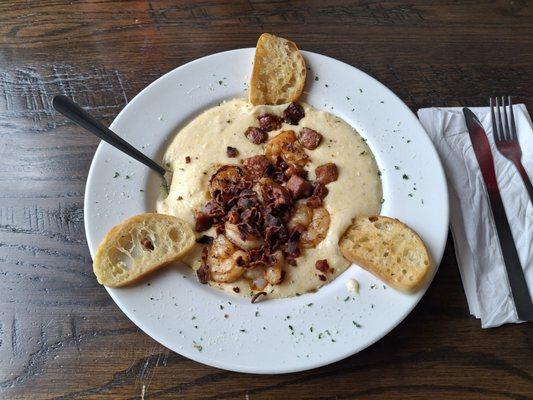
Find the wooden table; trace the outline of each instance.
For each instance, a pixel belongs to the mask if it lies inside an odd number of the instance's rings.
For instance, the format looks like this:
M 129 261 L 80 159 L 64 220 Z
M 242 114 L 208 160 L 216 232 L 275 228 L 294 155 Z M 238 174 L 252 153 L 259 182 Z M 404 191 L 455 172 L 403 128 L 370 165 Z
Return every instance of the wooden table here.
M 482 331 L 479 322 L 469 315 L 450 239 L 435 282 L 410 316 L 389 335 L 365 351 L 333 365 L 306 372 L 275 376 L 257 376 L 228 372 L 198 364 L 172 352 L 150 339 L 126 318 L 94 278 L 83 228 L 83 197 L 87 173 L 98 141 L 55 113 L 51 106 L 51 97 L 59 92 L 70 96 L 108 124 L 133 96 L 158 76 L 190 60 L 219 51 L 252 46 L 261 32 L 272 32 L 296 41 L 301 48 L 335 57 L 368 72 L 396 92 L 413 110 L 429 106 L 486 105 L 488 96 L 510 94 L 533 110 L 533 7 L 526 1 L 478 1 L 465 5 L 442 1 L 378 2 L 319 1 L 307 2 L 273 1 L 220 2 L 214 1 L 124 1 L 2 0 L 0 10 L 0 399 L 199 399 L 210 398 L 239 399 L 458 398 L 521 399 L 533 396 L 533 338 L 531 325 L 513 325 Z

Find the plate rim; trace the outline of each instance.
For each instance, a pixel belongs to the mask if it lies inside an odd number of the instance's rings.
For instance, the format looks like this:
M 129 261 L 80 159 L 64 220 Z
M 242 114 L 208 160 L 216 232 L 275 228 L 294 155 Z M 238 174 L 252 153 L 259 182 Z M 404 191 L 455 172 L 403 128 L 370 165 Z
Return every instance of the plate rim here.
M 323 54 L 302 50 L 303 56 L 310 55 L 325 59 L 329 62 L 338 63 L 363 74 L 397 100 L 402 108 L 402 114 L 409 113 L 426 136 L 430 149 L 437 161 L 434 172 L 439 174 L 441 181 L 444 185 L 443 189 L 446 195 L 443 201 L 443 208 L 442 212 L 446 222 L 441 255 L 436 259 L 432 260 L 434 264 L 433 274 L 421 291 L 415 294 L 420 296 L 405 311 L 404 315 L 369 341 L 362 349 L 350 349 L 337 356 L 310 363 L 304 367 L 294 367 L 280 366 L 275 370 L 258 367 L 241 366 L 237 364 L 228 364 L 192 351 L 173 350 L 174 346 L 169 343 L 156 332 L 148 333 L 145 327 L 129 309 L 121 307 L 118 297 L 109 287 L 104 287 L 118 308 L 140 329 L 151 338 L 170 350 L 196 362 L 225 370 L 243 373 L 258 374 L 283 374 L 309 370 L 332 364 L 349 357 L 371 346 L 387 335 L 408 317 L 424 296 L 431 285 L 439 269 L 444 253 L 448 235 L 449 225 L 449 190 L 443 166 L 439 155 L 417 116 L 407 105 L 404 101 L 385 85 L 368 73 L 345 62 Z M 188 67 L 214 56 L 221 56 L 225 54 L 254 51 L 252 47 L 235 49 L 209 54 L 180 65 L 168 71 L 147 85 L 126 104 L 113 120 L 109 127 L 113 129 L 117 121 L 121 119 L 131 105 L 139 101 L 143 95 L 154 89 L 157 83 L 164 80 L 179 69 Z M 87 243 L 92 259 L 94 255 L 93 247 L 97 248 L 97 244 L 90 238 L 89 231 L 90 222 L 87 213 L 89 200 L 87 194 L 94 179 L 95 161 L 102 151 L 104 142 L 100 141 L 91 161 L 84 192 L 84 226 Z

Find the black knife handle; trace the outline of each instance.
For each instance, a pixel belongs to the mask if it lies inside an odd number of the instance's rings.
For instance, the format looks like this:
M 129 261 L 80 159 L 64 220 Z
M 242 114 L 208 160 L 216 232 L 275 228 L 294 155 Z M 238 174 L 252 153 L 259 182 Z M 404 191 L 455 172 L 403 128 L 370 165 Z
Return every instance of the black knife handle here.
M 502 253 L 507 270 L 507 274 L 512 294 L 519 319 L 523 321 L 533 321 L 533 312 L 532 301 L 519 258 L 500 194 L 498 189 L 494 190 L 494 188 L 487 189 L 498 236 L 500 242 Z

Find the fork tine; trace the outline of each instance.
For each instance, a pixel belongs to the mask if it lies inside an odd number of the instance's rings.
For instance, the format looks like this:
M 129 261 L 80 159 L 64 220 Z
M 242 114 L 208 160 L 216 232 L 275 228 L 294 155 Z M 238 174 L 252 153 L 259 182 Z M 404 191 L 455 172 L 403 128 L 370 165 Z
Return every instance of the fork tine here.
M 500 133 L 503 138 L 503 140 L 507 140 L 507 139 L 503 130 L 503 126 L 502 121 L 500 108 L 499 101 L 498 97 L 496 97 L 495 102 L 496 102 L 496 106 L 498 118 L 498 129 Z
M 500 135 L 496 122 L 495 113 L 494 108 L 493 99 L 491 96 L 489 99 L 491 112 L 492 126 L 493 132 L 493 136 L 499 141 L 501 140 Z
M 513 139 L 511 133 L 509 122 L 507 114 L 507 109 L 505 103 L 505 98 L 503 95 L 501 98 L 502 102 L 502 106 L 504 118 L 504 130 L 506 137 L 507 137 L 512 140 Z
M 510 128 L 511 137 L 513 140 L 517 140 L 517 136 L 516 129 L 514 114 L 513 110 L 513 106 L 511 98 L 511 96 L 508 96 L 508 102 L 510 110 L 511 130 Z

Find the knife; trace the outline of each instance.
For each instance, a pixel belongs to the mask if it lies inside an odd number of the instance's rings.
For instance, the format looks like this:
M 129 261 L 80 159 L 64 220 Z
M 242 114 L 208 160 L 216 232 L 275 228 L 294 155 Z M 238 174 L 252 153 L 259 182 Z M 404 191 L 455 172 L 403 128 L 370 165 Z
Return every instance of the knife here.
M 505 212 L 497 183 L 493 159 L 487 135 L 481 123 L 472 111 L 465 107 L 463 111 L 475 155 L 479 165 L 488 194 L 503 257 L 510 287 L 519 320 L 526 321 L 533 321 L 533 305 L 523 271 Z

